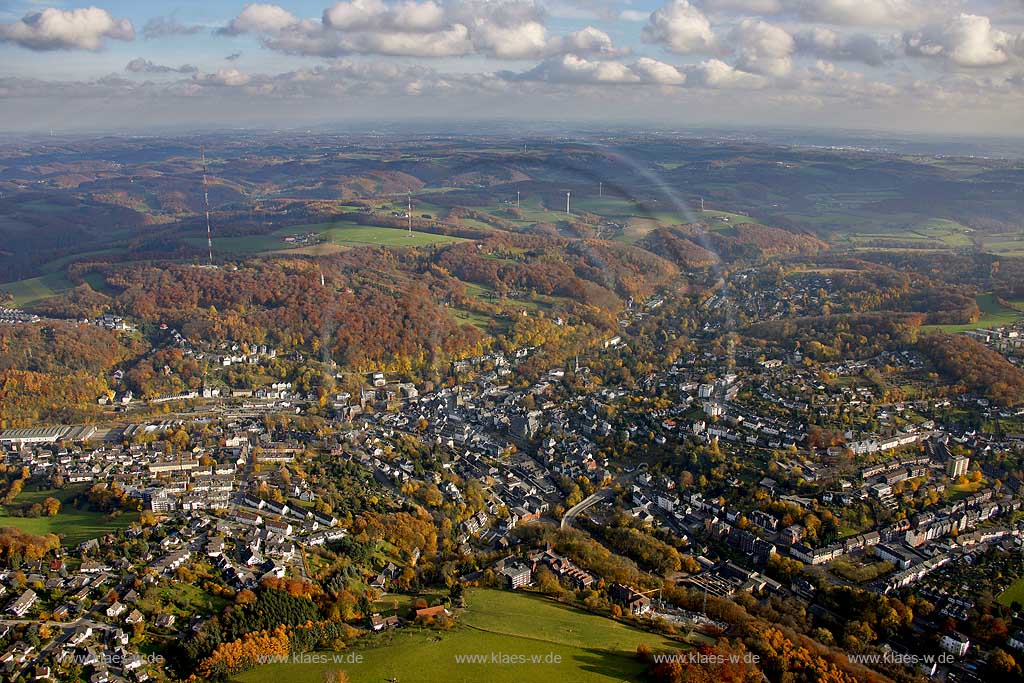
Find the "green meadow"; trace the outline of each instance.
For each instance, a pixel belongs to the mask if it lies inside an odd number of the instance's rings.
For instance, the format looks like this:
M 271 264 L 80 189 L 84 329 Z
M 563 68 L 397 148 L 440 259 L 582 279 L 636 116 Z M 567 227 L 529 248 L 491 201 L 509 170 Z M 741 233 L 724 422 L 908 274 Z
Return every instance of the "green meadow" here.
M 637 646 L 644 642 L 655 651 L 679 650 L 687 645 L 587 612 L 564 606 L 536 594 L 478 589 L 467 590 L 465 610 L 459 610 L 456 626 L 447 631 L 410 626 L 390 632 L 369 635 L 352 644 L 351 649 L 335 653 L 319 653 L 329 660 L 337 654 L 340 663 L 284 663 L 265 665 L 234 678 L 239 683 L 274 683 L 285 680 L 296 683 L 320 683 L 328 670 L 342 669 L 353 683 L 377 683 L 392 680 L 408 683 L 445 681 L 453 683 L 542 683 L 553 680 L 580 683 L 614 683 L 643 680 L 643 665 L 634 658 Z M 491 661 L 493 656 L 517 658 L 504 663 Z M 486 657 L 486 662 L 465 662 L 466 657 Z M 361 661 L 353 663 L 354 655 L 361 655 Z
M 51 496 L 61 501 L 61 511 L 54 517 L 21 517 L 10 515 L 8 509 L 4 508 L 0 518 L 0 527 L 14 527 L 24 532 L 38 535 L 55 534 L 61 537 L 62 544 L 66 546 L 75 546 L 84 541 L 102 536 L 113 531 L 125 528 L 140 518 L 138 512 L 125 512 L 113 517 L 105 513 L 73 508 L 70 502 L 78 493 L 86 490 L 86 486 L 70 486 L 63 489 L 27 490 L 18 495 L 11 507 L 19 508 L 27 504 L 40 503 L 46 498 Z
M 992 293 L 976 297 L 977 303 L 982 312 L 981 318 L 975 323 L 943 325 L 935 325 L 925 326 L 925 329 L 934 329 L 951 334 L 970 330 L 1005 326 L 1024 318 L 1024 313 L 1005 306 L 996 301 Z

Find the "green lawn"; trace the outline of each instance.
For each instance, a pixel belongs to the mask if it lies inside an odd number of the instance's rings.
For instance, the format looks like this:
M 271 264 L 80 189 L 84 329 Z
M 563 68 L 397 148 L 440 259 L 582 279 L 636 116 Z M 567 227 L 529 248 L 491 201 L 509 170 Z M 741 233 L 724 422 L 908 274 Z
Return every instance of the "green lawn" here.
M 198 586 L 177 582 L 172 586 L 159 588 L 158 595 L 163 605 L 173 606 L 172 610 L 179 618 L 187 619 L 199 612 L 204 613 L 220 613 L 227 603 L 226 599 L 220 596 L 211 595 Z
M 289 232 L 317 232 L 325 236 L 328 241 L 337 244 L 351 246 L 378 245 L 383 246 L 425 246 L 437 244 L 445 244 L 464 241 L 463 238 L 451 236 L 412 231 L 411 236 L 407 230 L 385 227 L 369 226 L 342 221 L 289 227 Z
M 246 254 L 253 254 L 284 249 L 291 246 L 280 238 L 272 235 L 250 235 L 237 237 L 214 237 L 213 243 L 214 257 L 219 253 Z M 206 250 L 208 241 L 205 237 L 186 237 L 183 241 L 195 248 Z
M 425 246 L 463 241 L 464 238 L 413 231 L 410 237 L 409 231 L 398 228 L 364 225 L 348 221 L 334 222 L 291 226 L 277 230 L 270 234 L 214 238 L 213 245 L 214 253 L 230 253 L 244 255 L 278 252 L 293 250 L 300 253 L 315 251 L 314 247 L 306 247 L 285 242 L 283 236 L 315 232 L 321 234 L 326 240 L 319 248 L 332 245 L 347 247 L 372 245 L 383 246 Z M 206 248 L 206 238 L 202 236 L 184 238 L 189 245 L 198 248 Z
M 139 519 L 139 514 L 135 512 L 126 512 L 112 518 L 104 513 L 76 509 L 68 502 L 80 492 L 88 488 L 84 486 L 73 486 L 58 490 L 25 490 L 14 500 L 14 507 L 20 507 L 26 504 L 40 503 L 46 498 L 52 496 L 63 502 L 61 509 L 56 517 L 18 517 L 0 513 L 0 527 L 14 527 L 22 531 L 38 535 L 53 533 L 60 536 L 65 546 L 75 546 L 82 542 L 128 526 Z
M 747 223 L 754 224 L 761 224 L 758 220 L 746 215 L 714 210 L 706 210 L 702 212 L 695 211 L 696 217 L 700 220 L 707 222 L 713 227 L 717 225 L 722 226 L 724 222 L 717 220 L 721 218 L 728 218 L 729 222 L 723 225 L 732 225 Z
M 976 301 L 983 314 L 977 322 L 957 325 L 936 325 L 924 326 L 925 329 L 936 329 L 948 333 L 957 333 L 976 329 L 997 327 L 1009 325 L 1021 319 L 1024 315 L 1020 312 L 1002 305 L 996 301 L 994 296 L 990 294 L 977 296 Z
M 51 533 L 60 536 L 64 546 L 75 546 L 86 540 L 99 537 L 116 530 L 125 528 L 139 519 L 139 513 L 124 513 L 113 519 L 102 513 L 67 508 L 63 510 L 55 517 L 21 518 L 23 517 L 0 516 L 0 527 L 14 527 L 29 533 L 40 535 Z
M 453 318 L 460 324 L 470 324 L 485 332 L 491 329 L 492 324 L 497 324 L 498 321 L 494 318 L 472 310 L 450 307 L 449 309 Z
M 969 235 L 971 229 L 955 221 L 937 218 L 931 218 L 914 228 L 914 232 L 931 239 L 937 239 L 951 247 L 967 247 L 973 245 Z
M 678 648 L 680 644 L 608 619 L 554 603 L 536 595 L 487 590 L 469 590 L 466 609 L 451 632 L 409 627 L 388 633 L 368 636 L 353 646 L 352 652 L 322 653 L 328 657 L 361 654 L 361 663 L 319 664 L 293 663 L 266 665 L 235 678 L 240 683 L 276 682 L 320 683 L 326 670 L 344 669 L 353 683 L 378 683 L 392 678 L 404 683 L 445 681 L 455 683 L 522 683 L 560 681 L 579 683 L 607 683 L 643 680 L 643 666 L 633 658 L 638 644 L 646 643 L 656 651 Z M 469 663 L 455 661 L 458 655 L 483 655 L 489 658 L 494 654 L 525 657 L 523 663 Z
M 63 272 L 53 272 L 42 276 L 6 283 L 0 283 L 0 291 L 13 293 L 14 299 L 9 305 L 16 307 L 22 307 L 52 296 L 71 288 L 72 284 Z
M 1006 606 L 1010 606 L 1015 601 L 1024 605 L 1024 576 L 1018 579 L 997 597 L 997 602 Z

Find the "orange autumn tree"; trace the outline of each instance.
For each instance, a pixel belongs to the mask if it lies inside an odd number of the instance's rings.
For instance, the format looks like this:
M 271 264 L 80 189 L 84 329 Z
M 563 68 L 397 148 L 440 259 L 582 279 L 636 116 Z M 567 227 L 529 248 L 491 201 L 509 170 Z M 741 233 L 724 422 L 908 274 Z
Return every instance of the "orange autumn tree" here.
M 287 630 L 284 626 L 279 626 L 271 631 L 262 631 L 250 633 L 237 640 L 219 645 L 212 654 L 201 662 L 197 670 L 197 680 L 217 680 L 246 670 L 265 662 L 270 657 L 286 657 L 291 652 Z

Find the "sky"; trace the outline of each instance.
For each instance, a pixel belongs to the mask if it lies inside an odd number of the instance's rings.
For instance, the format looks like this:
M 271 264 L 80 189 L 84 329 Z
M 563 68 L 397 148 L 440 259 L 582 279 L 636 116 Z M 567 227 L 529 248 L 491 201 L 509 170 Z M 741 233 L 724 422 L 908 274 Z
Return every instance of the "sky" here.
M 1024 136 L 1024 0 L 363 0 L 248 3 L 229 0 L 95 0 L 100 4 L 29 0 L 0 0 L 0 131 L 95 130 L 126 133 L 165 128 L 290 128 L 362 122 L 471 121 L 539 121 L 590 126 L 633 124 L 656 127 L 733 126 L 840 128 L 1003 136 Z

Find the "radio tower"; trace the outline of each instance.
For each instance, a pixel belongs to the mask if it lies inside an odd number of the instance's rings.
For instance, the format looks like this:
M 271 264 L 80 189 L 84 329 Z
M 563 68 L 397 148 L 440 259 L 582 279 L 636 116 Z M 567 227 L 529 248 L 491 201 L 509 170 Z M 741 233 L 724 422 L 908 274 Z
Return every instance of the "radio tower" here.
M 412 220 L 411 197 L 411 192 L 409 192 L 408 197 L 407 213 L 408 221 L 408 236 L 412 238 Z
M 213 266 L 212 249 L 212 236 L 210 216 L 210 210 L 208 194 L 207 169 L 205 155 L 205 148 L 201 145 L 201 155 L 203 170 L 203 189 L 206 221 L 208 244 L 208 251 L 209 265 Z

